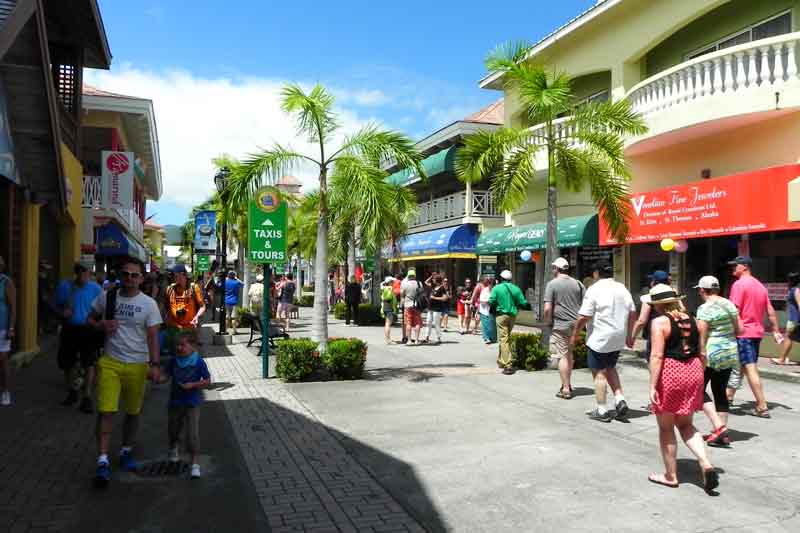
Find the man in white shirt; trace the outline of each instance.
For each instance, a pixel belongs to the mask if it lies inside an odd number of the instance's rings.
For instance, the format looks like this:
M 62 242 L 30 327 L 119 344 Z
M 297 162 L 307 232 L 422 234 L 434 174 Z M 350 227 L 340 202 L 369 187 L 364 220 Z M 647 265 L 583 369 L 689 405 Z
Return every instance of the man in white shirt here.
M 610 385 L 615 396 L 616 416 L 622 418 L 627 414 L 628 407 L 624 397 L 616 365 L 619 353 L 625 347 L 628 332 L 632 331 L 637 318 L 636 310 L 631 294 L 624 285 L 613 280 L 613 268 L 608 262 L 600 262 L 594 268 L 601 278 L 587 289 L 569 345 L 574 347 L 580 333 L 590 320 L 592 321 L 586 343 L 588 348 L 587 365 L 591 370 L 594 380 L 597 407 L 588 413 L 591 419 L 609 423 L 614 417 L 606 408 L 606 384 Z
M 123 428 L 122 447 L 120 453 L 120 468 L 125 471 L 136 471 L 137 467 L 132 452 L 138 426 L 138 419 L 143 403 L 147 378 L 158 381 L 160 357 L 158 334 L 162 320 L 156 301 L 140 291 L 139 287 L 143 279 L 143 268 L 140 262 L 129 260 L 122 265 L 120 272 L 123 287 L 99 295 L 92 305 L 93 312 L 89 319 L 90 325 L 105 330 L 105 340 L 104 353 L 97 363 L 97 439 L 99 452 L 95 480 L 97 487 L 105 487 L 110 480 L 111 471 L 108 453 L 114 415 L 119 409 L 119 401 L 122 397 L 126 416 Z

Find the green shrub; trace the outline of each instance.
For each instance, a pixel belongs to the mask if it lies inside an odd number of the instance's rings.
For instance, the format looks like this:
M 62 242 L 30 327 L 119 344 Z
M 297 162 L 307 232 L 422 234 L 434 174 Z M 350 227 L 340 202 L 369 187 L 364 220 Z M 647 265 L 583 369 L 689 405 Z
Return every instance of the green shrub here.
M 587 358 L 588 348 L 586 345 L 586 333 L 582 331 L 573 350 L 574 363 L 573 368 L 578 369 L 587 367 Z
M 309 295 L 303 295 L 295 300 L 295 304 L 300 307 L 313 307 L 314 299 L 314 295 L 313 294 Z
M 276 352 L 277 356 L 276 365 L 276 370 L 277 376 L 288 381 L 300 381 L 312 374 L 319 365 L 320 357 L 318 347 L 318 343 L 306 338 L 300 338 L 298 339 L 285 339 L 277 341 L 276 346 Z
M 542 335 L 539 333 L 513 333 L 510 339 L 510 343 L 515 367 L 519 369 L 524 369 L 530 371 L 544 369 L 547 365 L 549 354 L 548 348 L 542 345 Z
M 358 323 L 361 325 L 380 325 L 384 323 L 384 319 L 381 317 L 380 306 L 366 303 L 359 304 L 359 318 Z
M 339 379 L 359 379 L 362 377 L 367 355 L 367 344 L 363 340 L 355 338 L 329 338 L 327 351 L 322 356 L 322 362 L 334 378 Z
M 343 301 L 339 301 L 333 306 L 333 310 L 334 318 L 338 320 L 344 320 L 346 316 L 346 305 Z

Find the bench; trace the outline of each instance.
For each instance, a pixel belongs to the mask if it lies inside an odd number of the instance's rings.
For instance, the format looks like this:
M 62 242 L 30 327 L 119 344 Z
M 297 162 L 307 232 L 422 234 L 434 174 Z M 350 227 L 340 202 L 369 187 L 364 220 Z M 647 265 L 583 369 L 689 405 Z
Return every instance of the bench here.
M 250 337 L 247 346 L 249 347 L 256 342 L 261 341 L 263 336 L 261 318 L 251 313 L 242 313 L 241 320 L 243 326 L 250 326 Z M 270 321 L 269 335 L 268 340 L 271 347 L 275 347 L 275 339 L 288 339 L 289 335 L 282 324 Z

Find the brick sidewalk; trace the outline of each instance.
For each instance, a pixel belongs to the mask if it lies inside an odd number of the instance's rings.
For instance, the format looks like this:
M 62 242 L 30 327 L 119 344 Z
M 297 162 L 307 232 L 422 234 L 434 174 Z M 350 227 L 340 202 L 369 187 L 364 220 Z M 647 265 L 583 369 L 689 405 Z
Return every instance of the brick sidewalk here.
M 216 380 L 229 383 L 231 387 L 219 392 L 257 492 L 259 499 L 273 531 L 320 531 L 343 532 L 368 531 L 425 531 L 344 448 L 335 435 L 309 412 L 280 381 L 260 379 L 262 361 L 241 343 L 229 347 L 206 346 L 207 364 Z

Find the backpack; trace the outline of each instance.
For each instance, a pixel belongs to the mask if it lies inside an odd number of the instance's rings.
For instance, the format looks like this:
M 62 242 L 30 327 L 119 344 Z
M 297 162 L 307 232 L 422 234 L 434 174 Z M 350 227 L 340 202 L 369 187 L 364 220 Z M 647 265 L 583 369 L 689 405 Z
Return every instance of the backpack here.
M 414 301 L 414 307 L 419 310 L 424 310 L 428 308 L 429 304 L 429 299 L 426 291 L 422 284 L 417 280 L 418 289 L 415 296 Z

